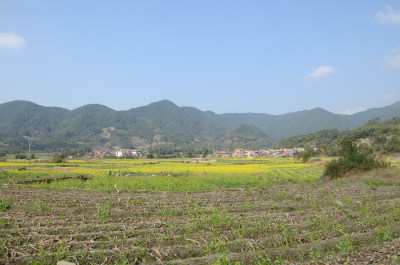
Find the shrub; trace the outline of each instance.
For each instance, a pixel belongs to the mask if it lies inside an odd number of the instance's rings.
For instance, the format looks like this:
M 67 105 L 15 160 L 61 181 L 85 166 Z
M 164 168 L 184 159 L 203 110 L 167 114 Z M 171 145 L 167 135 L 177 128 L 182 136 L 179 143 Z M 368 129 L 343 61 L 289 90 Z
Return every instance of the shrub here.
M 10 210 L 11 208 L 12 201 L 1 199 L 0 200 L 0 211 L 3 212 Z
M 342 165 L 339 161 L 335 159 L 327 163 L 325 167 L 324 176 L 328 176 L 332 178 L 336 178 L 343 175 L 345 171 Z
M 52 162 L 55 163 L 63 163 L 65 161 L 66 155 L 67 154 L 59 153 L 61 154 L 57 154 L 53 157 Z
M 315 155 L 315 153 L 314 149 L 309 146 L 306 146 L 304 150 L 305 151 L 300 152 L 300 156 L 302 160 L 303 164 L 304 163 L 308 162 L 311 157 Z
M 363 172 L 371 170 L 375 168 L 384 167 L 388 165 L 383 161 L 377 159 L 370 148 L 366 145 L 360 144 L 355 140 L 346 139 L 341 141 L 339 153 L 342 156 L 337 160 L 333 160 L 327 163 L 325 167 L 324 176 L 327 176 L 331 178 L 338 178 L 342 177 L 347 173 L 354 171 L 358 171 Z
M 26 154 L 16 154 L 15 157 L 17 159 L 26 159 L 27 158 Z

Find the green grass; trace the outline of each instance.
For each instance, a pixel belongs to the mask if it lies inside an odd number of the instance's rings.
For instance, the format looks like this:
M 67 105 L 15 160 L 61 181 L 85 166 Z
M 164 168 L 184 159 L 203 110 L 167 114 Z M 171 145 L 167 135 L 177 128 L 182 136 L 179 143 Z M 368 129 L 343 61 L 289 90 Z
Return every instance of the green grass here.
M 184 163 L 184 159 L 156 160 L 125 160 L 121 159 L 107 160 L 71 160 L 61 164 L 43 163 L 34 160 L 31 164 L 31 170 L 26 169 L 26 161 L 13 160 L 6 162 L 0 162 L 0 166 L 10 172 L 0 177 L 0 183 L 15 183 L 26 180 L 34 180 L 48 178 L 55 178 L 74 175 L 94 175 L 95 179 L 85 182 L 77 179 L 37 184 L 37 186 L 44 187 L 67 188 L 83 188 L 94 189 L 107 192 L 120 191 L 146 190 L 165 191 L 195 191 L 204 190 L 265 188 L 270 186 L 279 184 L 311 182 L 320 177 L 322 170 L 322 166 L 312 166 L 294 160 L 290 158 L 236 159 L 223 158 L 225 159 L 211 160 L 198 164 Z M 24 166 L 26 170 L 19 170 Z
M 239 188 L 243 189 L 260 188 L 265 188 L 273 185 L 284 184 L 290 182 L 308 182 L 317 179 L 313 176 L 307 177 L 303 176 L 307 173 L 300 175 L 296 175 L 292 171 L 290 175 L 286 173 L 280 168 L 262 175 L 246 174 L 238 174 L 234 175 L 226 174 L 196 174 L 168 175 L 134 176 L 135 177 L 113 176 L 107 176 L 107 175 L 96 177 L 92 180 L 84 182 L 78 179 L 73 179 L 48 183 L 37 184 L 37 186 L 44 187 L 67 188 L 75 187 L 76 188 L 86 188 L 99 190 L 107 192 L 113 192 L 117 190 L 122 191 L 147 190 L 164 191 L 190 191 L 211 190 L 232 189 Z
M 304 164 L 290 158 L 264 158 L 256 159 L 240 158 L 207 159 L 204 163 L 185 163 L 185 159 L 151 160 L 140 159 L 130 160 L 119 159 L 101 160 L 68 160 L 64 163 L 58 164 L 34 160 L 31 164 L 31 170 L 26 169 L 26 160 L 10 160 L 6 162 L 0 162 L 0 167 L 9 172 L 0 174 L 0 184 L 12 184 L 27 180 L 49 179 L 56 179 L 61 177 L 77 175 L 92 175 L 95 179 L 84 182 L 78 179 L 74 179 L 37 184 L 35 186 L 51 188 L 77 188 L 94 189 L 107 192 L 120 191 L 148 190 L 161 191 L 198 191 L 203 190 L 240 189 L 264 188 L 279 184 L 312 182 L 320 177 L 323 170 L 321 165 Z
M 9 200 L 3 198 L 0 198 L 0 211 L 3 212 L 7 211 L 11 209 L 12 202 L 13 201 Z

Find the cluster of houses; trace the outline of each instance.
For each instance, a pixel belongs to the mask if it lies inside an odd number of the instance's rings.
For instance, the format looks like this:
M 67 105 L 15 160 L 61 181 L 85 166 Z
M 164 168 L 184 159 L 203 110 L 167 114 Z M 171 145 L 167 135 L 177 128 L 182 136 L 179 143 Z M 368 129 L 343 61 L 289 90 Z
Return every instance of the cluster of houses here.
M 254 157 L 252 158 L 261 157 L 292 157 L 297 153 L 304 151 L 304 148 L 296 148 L 286 149 L 280 148 L 282 149 L 277 149 L 259 150 L 257 151 L 240 149 L 236 149 L 232 152 L 226 151 L 221 151 L 217 153 L 218 158 L 219 157 Z
M 228 151 L 216 151 L 212 154 L 208 154 L 207 157 L 246 157 L 250 158 L 265 157 L 293 157 L 297 153 L 302 152 L 305 148 L 298 148 L 286 149 L 280 148 L 282 149 L 278 149 L 258 150 L 259 151 L 240 149 L 236 149 L 232 152 Z M 141 158 L 143 154 L 141 150 L 124 149 L 116 151 L 94 151 L 94 159 L 115 158 Z M 198 157 L 201 158 L 201 155 Z
M 95 151 L 94 154 L 94 158 L 96 159 L 113 158 L 111 157 L 124 158 L 138 158 L 142 157 L 142 151 L 138 150 L 126 149 L 120 149 L 122 150 L 114 151 L 115 152 L 109 151 Z

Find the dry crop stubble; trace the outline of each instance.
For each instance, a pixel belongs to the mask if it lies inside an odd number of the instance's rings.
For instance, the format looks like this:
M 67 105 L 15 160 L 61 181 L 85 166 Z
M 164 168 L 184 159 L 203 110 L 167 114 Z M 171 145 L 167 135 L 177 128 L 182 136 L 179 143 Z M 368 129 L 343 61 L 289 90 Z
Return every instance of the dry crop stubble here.
M 399 246 L 400 228 L 400 193 L 398 186 L 400 174 L 391 172 L 376 172 L 380 177 L 368 175 L 332 181 L 317 179 L 323 168 L 319 165 L 297 163 L 292 160 L 234 160 L 227 159 L 211 166 L 189 165 L 180 161 L 157 161 L 150 163 L 143 161 L 74 161 L 65 166 L 49 165 L 41 168 L 39 164 L 30 172 L 16 170 L 20 165 L 8 164 L 8 173 L 2 173 L 1 184 L 6 186 L 0 190 L 0 263 L 19 264 L 54 264 L 57 260 L 64 259 L 81 264 L 129 264 L 138 261 L 142 263 L 194 264 L 266 264 L 324 262 L 378 262 L 394 263 L 400 254 L 390 250 Z M 90 180 L 73 179 L 30 185 L 14 184 L 20 180 L 35 179 L 42 176 L 58 178 L 71 174 L 90 174 L 95 177 Z M 239 168 L 250 170 L 247 174 L 234 172 Z M 215 170 L 204 173 L 204 168 Z M 223 169 L 228 173 L 217 173 Z
M 287 184 L 273 186 L 263 189 L 173 192 L 153 191 L 104 193 L 95 190 L 75 189 L 46 189 L 31 187 L 13 187 L 1 190 L 1 198 L 7 198 L 11 203 L 10 208 L 0 212 L 1 251 L 0 258 L 3 263 L 38 263 L 53 264 L 59 257 L 84 264 L 106 263 L 121 264 L 138 260 L 144 263 L 160 262 L 174 264 L 210 264 L 225 259 L 226 264 L 249 264 L 287 261 L 297 263 L 317 261 L 347 261 L 360 262 L 372 257 L 394 262 L 397 254 L 393 252 L 385 256 L 379 255 L 397 246 L 400 233 L 400 193 L 397 186 L 382 185 L 373 191 L 362 177 L 338 181 L 319 181 L 311 183 Z

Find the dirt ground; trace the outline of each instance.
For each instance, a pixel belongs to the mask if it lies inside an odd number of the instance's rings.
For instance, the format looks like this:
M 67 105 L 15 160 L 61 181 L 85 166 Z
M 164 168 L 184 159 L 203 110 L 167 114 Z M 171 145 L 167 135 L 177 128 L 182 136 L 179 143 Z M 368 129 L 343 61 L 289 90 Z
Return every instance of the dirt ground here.
M 400 264 L 400 177 L 372 182 L 364 178 L 353 177 L 335 181 L 321 180 L 313 183 L 280 185 L 264 189 L 191 192 L 163 192 L 101 193 L 93 190 L 71 189 L 40 189 L 26 184 L 0 188 L 0 264 L 54 264 L 60 259 L 80 264 L 235 264 L 310 264 Z

